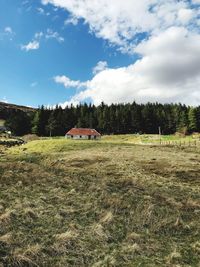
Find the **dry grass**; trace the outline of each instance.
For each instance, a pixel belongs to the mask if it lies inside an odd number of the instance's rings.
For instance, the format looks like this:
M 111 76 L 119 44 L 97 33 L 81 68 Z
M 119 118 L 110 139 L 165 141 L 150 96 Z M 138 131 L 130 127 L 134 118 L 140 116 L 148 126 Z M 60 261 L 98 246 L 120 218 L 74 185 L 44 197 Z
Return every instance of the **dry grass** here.
M 56 242 L 57 241 L 61 243 L 66 243 L 71 241 L 77 238 L 78 237 L 78 233 L 77 232 L 72 230 L 67 230 L 69 231 L 59 234 L 55 235 Z
M 141 252 L 141 247 L 136 243 L 132 244 L 134 245 L 126 245 L 122 246 L 122 249 L 121 250 L 123 255 L 127 254 L 125 253 L 132 254 L 137 254 Z
M 130 241 L 139 241 L 141 239 L 141 235 L 137 233 L 133 232 L 129 234 L 128 233 L 127 240 Z
M 13 216 L 15 216 L 15 211 L 13 210 L 5 210 L 5 211 L 4 213 L 0 215 L 0 225 L 4 225 L 9 224 Z
M 2 236 L 0 236 L 0 244 L 2 242 L 4 244 L 10 245 L 12 242 L 12 233 L 8 233 Z
M 178 252 L 176 248 L 175 248 L 171 254 L 170 252 L 170 255 L 165 259 L 167 260 L 166 263 L 169 264 L 173 264 L 178 263 L 181 259 L 182 257 L 180 252 Z
M 40 252 L 41 248 L 40 245 L 36 244 L 31 246 L 30 245 L 26 248 L 24 249 L 20 249 L 18 248 L 13 251 L 11 255 L 10 262 L 11 265 L 16 266 L 41 266 L 34 260 L 39 260 Z
M 36 213 L 32 208 L 28 207 L 23 210 L 26 217 L 33 218 L 31 219 L 36 219 L 38 217 Z
M 198 242 L 193 243 L 192 246 L 193 250 L 200 255 L 200 242 L 196 241 Z
M 105 224 L 110 224 L 113 220 L 113 213 L 110 211 L 106 211 L 108 212 L 105 212 L 102 216 L 100 220 L 100 223 Z
M 33 141 L 21 147 L 9 149 L 3 152 L 0 161 L 0 266 L 7 267 L 50 266 L 101 267 L 112 266 L 116 267 L 127 266 L 166 266 L 197 267 L 199 263 L 200 201 L 200 161 L 198 149 L 184 149 L 168 147 L 134 146 L 128 136 L 118 138 L 110 137 L 100 142 L 74 141 L 59 139 Z

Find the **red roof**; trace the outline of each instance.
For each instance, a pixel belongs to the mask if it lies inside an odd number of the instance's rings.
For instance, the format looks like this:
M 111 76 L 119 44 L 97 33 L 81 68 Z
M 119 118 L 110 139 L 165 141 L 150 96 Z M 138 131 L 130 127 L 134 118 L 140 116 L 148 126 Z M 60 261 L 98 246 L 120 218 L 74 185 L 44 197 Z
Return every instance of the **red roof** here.
M 79 135 L 94 136 L 100 136 L 102 135 L 95 130 L 96 129 L 82 128 L 72 128 L 71 130 L 66 133 L 66 135 Z

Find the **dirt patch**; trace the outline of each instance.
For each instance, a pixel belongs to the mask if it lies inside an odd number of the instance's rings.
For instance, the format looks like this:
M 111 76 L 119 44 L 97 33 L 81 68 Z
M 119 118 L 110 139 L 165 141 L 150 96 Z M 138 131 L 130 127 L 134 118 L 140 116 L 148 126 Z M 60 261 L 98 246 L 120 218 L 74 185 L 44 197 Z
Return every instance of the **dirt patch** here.
M 155 159 L 153 159 L 149 161 L 143 161 L 137 162 L 140 167 L 144 170 L 146 174 L 150 174 L 150 173 L 158 175 L 161 175 L 163 177 L 167 177 L 171 174 L 169 170 L 171 169 L 171 166 L 169 162 L 167 161 L 159 161 Z
M 99 157 L 94 157 L 93 159 L 85 158 L 81 159 L 79 158 L 75 158 L 71 160 L 67 161 L 67 165 L 69 165 L 73 167 L 82 168 L 86 166 L 90 166 L 96 164 L 102 163 L 107 161 L 107 158 Z
M 180 171 L 178 171 L 174 172 L 174 173 L 178 179 L 179 179 L 184 182 L 194 182 L 200 184 L 200 169 L 198 169 L 196 170 Z

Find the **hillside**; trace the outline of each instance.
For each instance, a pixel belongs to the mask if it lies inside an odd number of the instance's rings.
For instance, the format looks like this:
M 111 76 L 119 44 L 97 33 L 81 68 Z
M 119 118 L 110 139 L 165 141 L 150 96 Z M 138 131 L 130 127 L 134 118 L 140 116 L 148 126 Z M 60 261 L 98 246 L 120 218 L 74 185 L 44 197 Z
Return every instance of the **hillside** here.
M 0 111 L 3 110 L 7 109 L 8 110 L 20 110 L 26 112 L 36 111 L 36 108 L 24 106 L 13 104 L 2 102 L 0 102 Z
M 105 137 L 100 141 L 95 142 L 58 139 L 37 140 L 18 148 L 13 148 L 1 152 L 0 165 L 0 266 L 20 267 L 33 266 L 72 266 L 87 267 L 156 266 L 199 266 L 200 241 L 199 230 L 200 193 L 199 188 L 200 168 L 199 147 L 191 148 L 148 146 L 135 145 L 126 142 L 126 138 L 117 140 Z
M 0 125 L 5 125 L 12 133 L 12 135 L 18 136 L 22 136 L 26 134 L 31 132 L 31 122 L 35 112 L 37 109 L 30 107 L 12 104 L 1 102 L 0 103 Z

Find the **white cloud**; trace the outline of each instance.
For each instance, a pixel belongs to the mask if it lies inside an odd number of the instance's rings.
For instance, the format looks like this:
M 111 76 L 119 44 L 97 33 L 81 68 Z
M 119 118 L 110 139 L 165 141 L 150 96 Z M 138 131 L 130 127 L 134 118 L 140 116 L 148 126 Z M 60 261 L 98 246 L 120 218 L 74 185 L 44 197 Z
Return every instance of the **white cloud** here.
M 58 106 L 62 106 L 60 107 L 64 108 L 68 106 L 72 106 L 70 105 L 76 106 L 80 104 L 80 101 L 73 99 L 69 100 L 71 101 L 67 101 L 63 103 L 59 103 Z M 52 105 L 49 105 L 49 108 L 52 108 Z M 53 108 L 54 108 L 58 105 L 54 105 Z
M 200 103 L 200 36 L 190 32 L 183 28 L 177 27 L 172 27 L 167 30 L 159 34 L 140 44 L 136 47 L 136 51 L 143 57 L 127 67 L 112 69 L 106 69 L 98 73 L 89 81 L 85 83 L 86 89 L 76 94 L 68 103 L 91 99 L 95 104 L 99 104 L 103 101 L 108 104 L 122 102 L 128 102 L 136 100 L 138 102 L 157 101 L 164 102 L 182 102 L 196 105 Z M 73 81 L 74 87 L 81 83 L 80 81 Z M 70 79 L 68 78 L 66 85 L 68 85 Z
M 0 98 L 0 102 L 7 103 L 8 103 L 8 101 L 6 97 L 4 96 L 1 100 Z
M 7 26 L 6 28 L 5 26 L 4 32 L 9 34 L 13 34 L 13 31 L 11 27 Z
M 0 40 L 4 40 L 9 39 L 11 41 L 12 41 L 14 36 L 16 35 L 12 28 L 10 26 L 6 26 L 5 28 L 1 30 L 0 28 Z
M 43 35 L 43 32 L 36 32 L 34 36 L 35 39 L 39 39 L 43 37 L 44 33 Z
M 93 69 L 93 74 L 96 74 L 106 69 L 107 69 L 108 65 L 106 61 L 99 61 L 95 67 Z
M 71 24 L 75 26 L 78 24 L 78 19 L 75 17 L 72 16 L 70 17 L 64 21 L 64 25 L 68 25 Z
M 44 5 L 49 3 L 54 5 L 54 6 L 63 8 L 70 12 L 72 17 L 78 19 L 82 18 L 89 26 L 91 31 L 95 33 L 97 37 L 100 37 L 127 50 L 131 41 L 131 49 L 135 42 L 134 37 L 139 33 L 153 33 L 165 30 L 169 27 L 174 26 L 189 25 L 191 19 L 194 14 L 188 1 L 182 0 L 179 1 L 175 0 L 128 0 L 124 1 L 120 0 L 93 0 L 91 3 L 91 0 L 41 0 Z
M 21 45 L 21 50 L 29 51 L 32 50 L 36 50 L 40 48 L 40 40 L 43 36 L 43 32 L 36 32 L 34 36 L 34 39 L 27 44 L 25 45 Z
M 195 4 L 200 4 L 200 0 L 192 0 L 192 3 Z
M 62 75 L 64 76 L 56 76 L 53 78 L 55 82 L 61 84 L 65 86 L 63 87 L 70 88 L 74 88 L 72 87 L 76 88 L 85 87 L 87 83 L 83 82 L 77 81 L 72 80 L 66 76 Z
M 154 17 L 148 12 L 148 2 L 154 2 L 151 0 L 141 0 L 139 5 L 138 1 L 128 0 L 124 1 L 118 0 L 109 0 L 111 1 L 104 0 L 93 0 L 92 5 L 90 0 L 83 1 L 81 0 L 76 1 L 74 0 L 69 1 L 57 0 L 43 0 L 42 3 L 44 4 L 51 3 L 58 7 L 61 7 L 66 9 L 71 13 L 73 17 L 78 19 L 83 18 L 85 22 L 89 24 L 91 31 L 95 32 L 97 36 L 102 37 L 114 43 L 121 44 L 123 41 L 123 39 L 128 39 L 132 36 L 137 32 L 142 30 L 145 31 L 153 28 L 155 25 Z M 145 17 L 145 20 L 142 19 Z
M 49 29 L 47 29 L 46 33 L 42 32 L 36 32 L 32 41 L 31 41 L 26 45 L 21 45 L 21 49 L 24 50 L 28 51 L 32 50 L 36 50 L 40 48 L 40 43 L 43 37 L 47 39 L 55 39 L 60 43 L 64 42 L 64 38 L 61 36 L 60 36 L 58 32 L 54 32 L 53 30 Z
M 39 7 L 38 9 L 37 7 L 37 10 L 40 15 L 44 15 L 49 16 L 50 14 L 50 12 L 46 12 L 43 8 Z
M 174 101 L 178 101 L 190 104 L 200 104 L 200 36 L 199 29 L 200 21 L 199 17 L 200 13 L 198 6 L 195 8 L 191 5 L 191 1 L 183 0 L 114 0 L 41 0 L 43 4 L 51 4 L 58 8 L 62 8 L 68 11 L 74 19 L 83 19 L 89 27 L 89 31 L 95 34 L 99 38 L 106 40 L 111 44 L 116 45 L 119 50 L 126 53 L 139 54 L 141 58 L 132 64 L 121 68 L 111 69 L 101 63 L 93 69 L 94 76 L 91 80 L 84 83 L 78 81 L 71 81 L 68 77 L 64 87 L 72 82 L 75 88 L 77 84 L 85 84 L 85 89 L 75 95 L 69 102 L 83 101 L 89 98 L 97 105 L 102 101 L 107 103 L 118 102 L 129 102 L 135 100 L 139 102 L 154 101 L 169 102 Z M 192 0 L 192 4 L 200 4 L 200 0 Z
M 26 45 L 22 45 L 21 48 L 21 49 L 26 51 L 35 50 L 39 49 L 40 45 L 38 41 L 34 40 L 35 41 L 30 42 Z
M 55 32 L 51 29 L 47 29 L 47 33 L 45 35 L 46 39 L 55 39 L 60 43 L 64 42 L 64 38 L 61 36 L 60 35 L 58 32 Z
M 182 24 L 186 24 L 190 22 L 194 16 L 194 11 L 190 9 L 186 9 L 182 8 L 184 9 L 180 9 L 178 13 L 178 18 Z
M 46 13 L 45 12 L 43 8 L 39 7 L 40 8 L 37 8 L 38 13 L 42 15 Z

